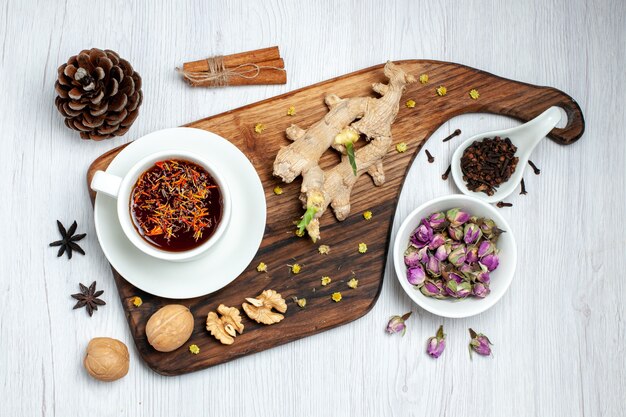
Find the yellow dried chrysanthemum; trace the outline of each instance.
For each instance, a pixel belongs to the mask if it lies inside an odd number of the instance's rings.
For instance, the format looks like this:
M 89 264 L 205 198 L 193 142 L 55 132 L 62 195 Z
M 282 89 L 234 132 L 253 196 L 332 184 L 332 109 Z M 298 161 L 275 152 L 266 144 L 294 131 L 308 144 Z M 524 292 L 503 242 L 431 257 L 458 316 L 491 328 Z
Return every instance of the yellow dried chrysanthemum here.
M 302 308 L 305 308 L 306 304 L 306 299 L 304 298 L 299 298 L 297 301 L 298 306 Z
M 368 249 L 366 244 L 362 242 L 363 243 L 359 243 L 358 248 L 359 253 L 366 253 Z
M 416 104 L 416 102 L 412 99 L 408 99 L 405 104 L 407 108 L 414 108 Z
M 471 89 L 473 90 L 470 90 L 469 95 L 473 100 L 477 100 L 480 96 L 479 92 L 475 89 Z
M 264 262 L 260 262 L 256 268 L 258 272 L 267 272 L 267 266 Z
M 444 86 L 439 86 L 436 90 L 437 95 L 441 96 L 445 96 L 447 93 L 447 88 Z
M 358 285 L 358 280 L 354 277 L 350 279 L 347 284 L 350 288 L 355 289 L 356 289 Z
M 324 286 L 328 285 L 331 281 L 331 278 L 327 276 L 323 276 L 321 279 L 321 285 Z
M 199 354 L 200 350 L 200 348 L 195 344 L 193 344 L 189 346 L 189 351 L 193 354 L 195 355 Z
M 363 213 L 363 218 L 366 220 L 370 220 L 373 216 L 372 212 L 368 210 Z
M 401 142 L 396 145 L 396 148 L 397 152 L 401 153 L 405 152 L 408 148 L 407 144 L 405 142 Z
M 323 245 L 325 244 L 318 246 L 318 252 L 323 255 L 325 255 L 329 254 L 330 250 L 330 247 L 327 245 Z
M 301 269 L 301 265 L 300 265 L 296 263 L 296 264 L 291 265 L 291 271 L 293 274 L 297 274 L 300 273 Z
M 299 229 L 295 231 L 295 235 L 299 237 L 303 237 L 305 232 L 303 231 L 305 230 L 301 230 Z
M 338 302 L 342 300 L 342 297 L 341 292 L 336 292 L 331 295 L 331 299 L 336 302 Z
M 260 123 L 258 123 L 254 126 L 254 130 L 257 134 L 261 134 L 265 129 L 266 128 L 264 124 Z
M 419 76 L 419 80 L 421 84 L 425 84 L 429 81 L 429 77 L 428 75 L 424 73 Z
M 275 186 L 277 187 L 274 187 L 273 191 L 275 195 L 281 195 L 283 192 L 282 188 L 279 186 Z
M 290 106 L 287 111 L 287 115 L 289 116 L 293 116 L 296 115 L 296 111 L 295 106 Z

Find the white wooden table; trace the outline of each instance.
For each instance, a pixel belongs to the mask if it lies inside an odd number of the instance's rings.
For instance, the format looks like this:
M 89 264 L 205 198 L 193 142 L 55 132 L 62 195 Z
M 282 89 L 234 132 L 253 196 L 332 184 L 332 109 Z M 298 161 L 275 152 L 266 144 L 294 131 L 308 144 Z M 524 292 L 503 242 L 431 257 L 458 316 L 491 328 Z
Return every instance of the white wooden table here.
M 626 156 L 624 97 L 626 89 L 626 2 L 597 0 L 456 2 L 372 1 L 355 2 L 79 1 L 0 0 L 0 151 L 0 211 L 2 218 L 0 257 L 0 416 L 185 416 L 218 415 L 268 416 L 356 415 L 493 416 L 626 416 L 625 308 Z M 446 321 L 421 311 L 403 294 L 389 265 L 379 302 L 367 316 L 346 326 L 194 374 L 167 378 L 154 373 L 141 362 L 132 342 L 105 256 L 98 246 L 85 181 L 86 168 L 99 154 L 157 129 L 176 126 L 391 59 L 426 58 L 455 61 L 526 82 L 557 87 L 575 97 L 584 111 L 588 129 L 580 141 L 567 148 L 545 140 L 533 156 L 543 173 L 525 175 L 529 195 L 512 197 L 513 207 L 503 210 L 517 236 L 520 262 L 512 286 L 498 305 L 476 318 Z M 53 103 L 56 68 L 71 55 L 89 46 L 114 49 L 130 61 L 143 77 L 145 98 L 138 121 L 125 137 L 99 143 L 83 140 L 65 127 Z M 213 54 L 243 51 L 278 44 L 288 69 L 288 85 L 213 89 L 189 89 L 173 70 L 183 62 Z M 484 130 L 514 126 L 518 122 L 491 115 L 466 115 L 441 126 L 427 146 L 437 159 L 431 166 L 420 153 L 411 169 L 398 205 L 395 228 L 412 208 L 433 197 L 455 192 L 452 185 L 439 179 L 458 140 L 443 144 L 439 140 L 457 127 L 465 137 Z M 81 367 L 86 342 L 97 335 L 122 339 L 131 349 L 131 372 L 122 380 L 108 385 L 91 379 Z M 56 218 L 68 225 L 77 219 L 87 255 L 60 259 L 47 243 L 57 239 Z M 73 311 L 69 294 L 96 279 L 108 304 L 89 318 L 84 310 Z M 468 326 L 485 333 L 495 342 L 493 358 L 468 359 Z M 440 360 L 432 360 L 424 353 L 425 341 L 443 323 L 449 345 Z M 414 310 L 405 338 L 383 333 L 388 316 Z

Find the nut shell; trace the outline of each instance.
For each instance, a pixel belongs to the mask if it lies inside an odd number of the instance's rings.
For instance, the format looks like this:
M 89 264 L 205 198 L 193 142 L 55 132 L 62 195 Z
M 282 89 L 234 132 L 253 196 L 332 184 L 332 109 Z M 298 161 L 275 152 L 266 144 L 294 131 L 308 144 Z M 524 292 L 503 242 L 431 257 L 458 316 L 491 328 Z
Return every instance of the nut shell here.
M 94 378 L 103 381 L 115 381 L 125 376 L 129 369 L 129 351 L 124 343 L 116 339 L 105 337 L 98 337 L 92 339 L 88 344 L 83 364 L 88 373 Z
M 177 349 L 189 340 L 193 331 L 194 323 L 193 316 L 187 307 L 175 304 L 171 304 L 163 307 L 153 314 L 148 321 L 146 325 L 146 335 L 149 343 L 156 350 L 162 352 L 170 352 Z

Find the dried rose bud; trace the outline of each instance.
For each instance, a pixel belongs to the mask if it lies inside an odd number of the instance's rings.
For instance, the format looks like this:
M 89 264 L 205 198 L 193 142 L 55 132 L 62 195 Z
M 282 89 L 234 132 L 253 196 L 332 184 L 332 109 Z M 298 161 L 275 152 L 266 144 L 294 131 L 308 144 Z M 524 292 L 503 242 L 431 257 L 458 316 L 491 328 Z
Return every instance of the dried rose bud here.
M 430 275 L 436 277 L 440 275 L 441 271 L 441 266 L 440 262 L 436 257 L 432 256 L 429 259 L 427 266 L 427 270 Z
M 480 263 L 488 269 L 488 271 L 492 271 L 496 269 L 498 267 L 499 263 L 499 259 L 497 254 L 492 253 L 483 257 L 480 261 Z
M 451 246 L 447 244 L 446 244 L 439 246 L 435 252 L 434 256 L 437 260 L 442 261 L 446 260 L 448 256 L 451 251 Z
M 443 352 L 445 348 L 445 335 L 443 331 L 443 325 L 441 325 L 438 330 L 435 336 L 431 337 L 427 340 L 427 346 L 426 350 L 428 355 L 436 359 L 440 357 Z
M 390 319 L 386 328 L 386 333 L 393 334 L 397 333 L 402 332 L 402 336 L 404 336 L 406 329 L 406 325 L 405 323 L 412 313 L 411 311 L 401 316 L 392 316 Z
M 446 240 L 446 239 L 443 234 L 439 233 L 434 235 L 428 246 L 429 249 L 434 250 L 445 244 Z
M 482 356 L 487 356 L 491 355 L 491 350 L 490 345 L 492 345 L 488 337 L 483 334 L 479 333 L 477 334 L 474 330 L 470 328 L 469 331 L 471 339 L 470 344 L 469 342 L 470 358 L 473 351 Z
M 466 259 L 465 247 L 461 246 L 458 246 L 458 247 L 452 250 L 448 256 L 448 259 L 453 265 L 458 267 L 465 263 Z
M 484 236 L 488 239 L 497 238 L 503 231 L 497 227 L 496 223 L 491 219 L 484 219 L 480 225 L 482 231 Z
M 447 294 L 454 298 L 465 298 L 472 293 L 472 288 L 470 283 L 466 282 L 458 283 L 453 280 L 449 280 L 446 285 L 445 290 Z
M 431 227 L 424 220 L 421 225 L 417 228 L 412 236 L 411 236 L 410 240 L 413 245 L 418 248 L 421 248 L 429 244 L 433 237 L 433 231 Z
M 471 264 L 477 262 L 479 258 L 478 255 L 478 248 L 475 246 L 471 246 L 466 249 L 466 263 Z
M 447 280 L 453 280 L 459 284 L 463 282 L 463 277 L 460 275 L 454 272 L 452 272 L 447 274 Z
M 463 227 L 459 226 L 455 227 L 451 226 L 449 226 L 447 230 L 450 237 L 452 239 L 456 241 L 460 241 L 463 239 L 464 235 L 463 231 Z
M 482 271 L 477 274 L 476 275 L 476 280 L 485 284 L 489 284 L 490 282 L 490 278 L 489 271 Z
M 418 265 L 414 267 L 410 267 L 407 271 L 407 279 L 409 283 L 415 286 L 419 286 L 423 285 L 426 279 L 426 274 L 424 270 L 423 266 L 418 264 Z
M 481 282 L 478 282 L 473 285 L 472 290 L 472 294 L 477 297 L 480 298 L 485 298 L 490 292 L 490 290 L 488 286 Z
M 479 245 L 477 254 L 479 258 L 481 258 L 489 254 L 494 252 L 495 248 L 495 245 L 491 242 L 487 240 L 483 240 Z
M 436 297 L 441 296 L 443 292 L 441 284 L 439 284 L 433 281 L 429 280 L 428 279 L 420 289 L 422 293 L 426 296 L 431 297 Z
M 411 248 L 405 252 L 404 259 L 405 265 L 408 267 L 414 267 L 420 264 L 420 260 L 421 258 L 417 251 L 415 251 L 413 247 L 409 247 Z
M 470 215 L 467 213 L 462 211 L 458 208 L 454 208 L 447 211 L 446 215 L 446 219 L 450 222 L 451 226 L 456 227 L 462 225 L 470 219 Z
M 426 265 L 428 263 L 429 259 L 428 247 L 426 246 L 417 251 L 419 260 L 422 264 Z
M 466 244 L 473 244 L 477 242 L 482 236 L 482 232 L 479 226 L 473 223 L 469 223 L 464 226 L 464 240 Z
M 442 212 L 436 212 L 427 217 L 427 221 L 431 227 L 432 228 L 436 230 L 441 229 L 445 226 L 446 222 L 446 217 L 444 213 Z

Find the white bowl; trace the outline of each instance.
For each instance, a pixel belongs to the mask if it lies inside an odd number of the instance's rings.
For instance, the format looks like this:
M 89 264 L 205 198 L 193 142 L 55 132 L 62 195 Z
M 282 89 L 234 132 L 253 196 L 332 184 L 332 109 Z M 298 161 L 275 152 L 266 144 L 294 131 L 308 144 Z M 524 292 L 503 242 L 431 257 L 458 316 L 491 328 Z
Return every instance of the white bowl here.
M 480 314 L 496 304 L 502 297 L 510 286 L 515 271 L 517 259 L 517 250 L 513 233 L 509 225 L 496 208 L 474 197 L 459 194 L 436 198 L 423 204 L 409 214 L 400 227 L 396 235 L 393 248 L 393 261 L 398 280 L 406 293 L 417 305 L 430 312 L 439 316 L 453 318 L 461 318 Z M 473 215 L 492 219 L 505 233 L 501 234 L 497 242 L 497 247 L 499 251 L 499 267 L 490 273 L 490 287 L 491 293 L 484 298 L 470 297 L 462 300 L 446 299 L 438 299 L 424 296 L 420 290 L 409 283 L 407 279 L 407 269 L 404 262 L 404 253 L 409 244 L 409 237 L 419 225 L 421 219 L 434 212 L 445 211 L 453 208 L 459 208 Z

